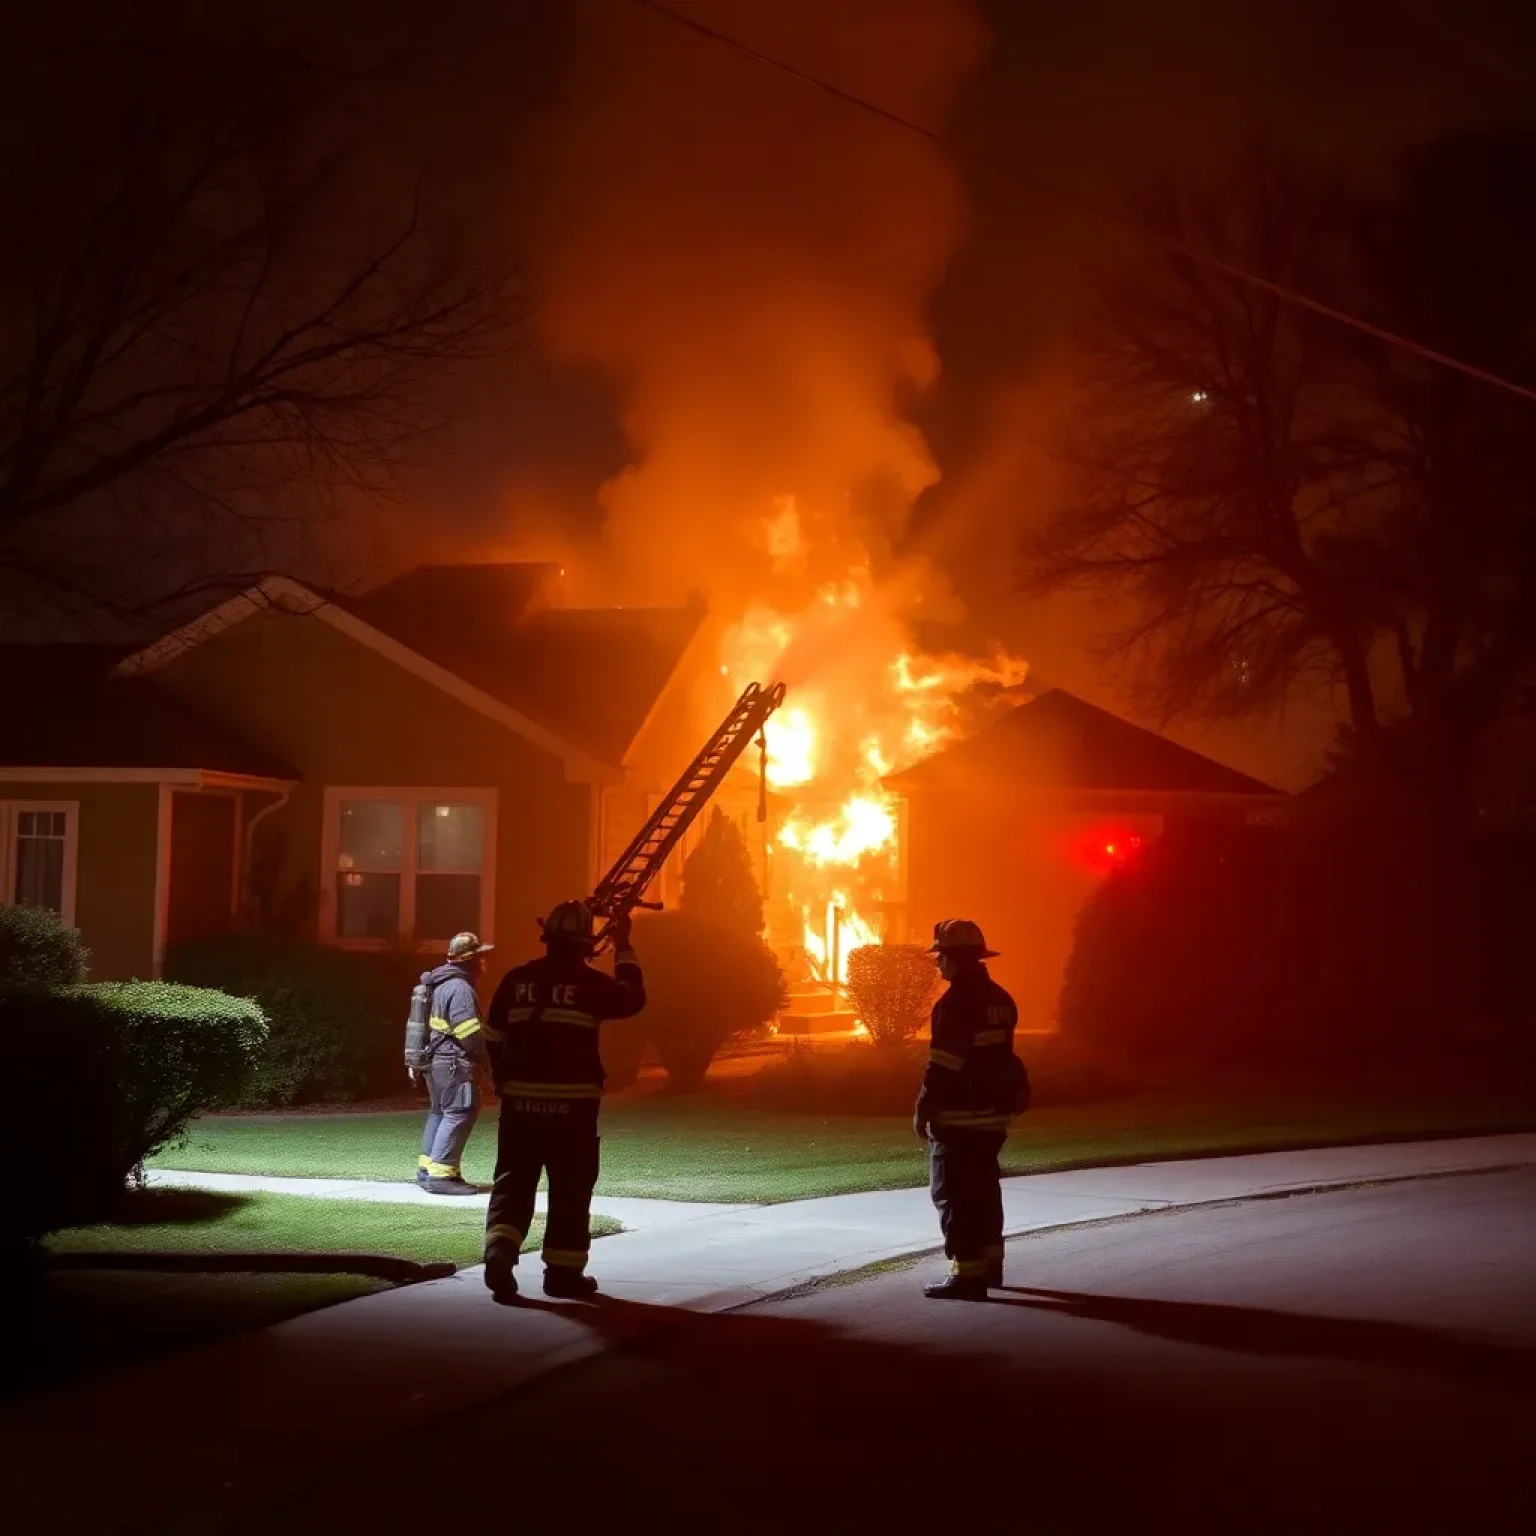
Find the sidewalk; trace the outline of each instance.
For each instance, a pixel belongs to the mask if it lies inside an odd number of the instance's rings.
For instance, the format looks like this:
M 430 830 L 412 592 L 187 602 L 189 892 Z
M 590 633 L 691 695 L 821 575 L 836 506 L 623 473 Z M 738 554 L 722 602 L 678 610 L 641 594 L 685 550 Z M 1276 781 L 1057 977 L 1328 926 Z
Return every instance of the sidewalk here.
M 497 1307 L 473 1269 L 447 1280 L 390 1291 L 68 1390 L 7 1405 L 0 1415 L 6 1479 L 14 1506 L 42 1511 L 54 1530 L 207 1532 L 312 1479 L 321 1469 L 379 1442 L 405 1439 L 448 1414 L 470 1409 L 542 1375 L 598 1353 L 604 1343 L 576 1306 Z M 828 1275 L 936 1247 L 937 1233 L 926 1190 L 901 1190 L 757 1207 L 698 1207 L 594 1245 L 594 1268 L 609 1295 L 657 1308 L 624 1325 L 638 1332 L 667 1324 L 670 1309 L 722 1311 Z M 1244 1156 L 1036 1175 L 1005 1181 L 1005 1209 L 1009 1235 L 1181 1207 L 1376 1182 L 1536 1164 L 1536 1134 Z M 536 1286 L 537 1262 L 521 1271 Z
M 486 1210 L 489 1202 L 489 1190 L 477 1196 L 434 1197 L 412 1183 L 353 1179 L 301 1178 L 163 1170 L 146 1170 L 146 1183 L 153 1188 L 175 1188 L 234 1193 L 266 1192 L 310 1197 Z M 592 1203 L 593 1214 L 613 1217 L 630 1232 L 741 1208 L 734 1205 L 597 1196 Z M 539 1213 L 547 1209 L 547 1195 L 541 1191 L 535 1200 Z

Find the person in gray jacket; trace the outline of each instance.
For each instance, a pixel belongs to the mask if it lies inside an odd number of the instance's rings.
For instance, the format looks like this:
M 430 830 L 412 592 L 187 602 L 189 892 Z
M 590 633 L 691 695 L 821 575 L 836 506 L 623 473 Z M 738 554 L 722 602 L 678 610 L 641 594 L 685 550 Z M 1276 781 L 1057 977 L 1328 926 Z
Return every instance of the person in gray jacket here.
M 448 1196 L 477 1194 L 476 1186 L 462 1179 L 461 1157 L 479 1113 L 480 1097 L 476 1079 L 483 1075 L 486 1056 L 485 1036 L 475 984 L 483 968 L 483 956 L 493 948 L 466 931 L 450 940 L 446 962 L 421 977 L 422 984 L 431 989 L 428 1062 L 424 1071 L 411 1073 L 413 1080 L 425 1078 L 430 1098 L 416 1177 L 419 1186 L 429 1193 Z

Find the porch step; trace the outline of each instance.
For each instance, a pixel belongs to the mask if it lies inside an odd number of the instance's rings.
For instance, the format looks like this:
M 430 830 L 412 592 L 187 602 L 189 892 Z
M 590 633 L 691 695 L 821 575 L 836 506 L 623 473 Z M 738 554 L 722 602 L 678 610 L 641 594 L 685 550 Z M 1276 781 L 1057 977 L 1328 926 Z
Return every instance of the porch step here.
M 790 987 L 788 1011 L 800 1014 L 817 1014 L 837 1011 L 842 1005 L 842 1000 L 835 997 L 830 988 L 818 986 L 814 987 Z
M 858 1021 L 857 1014 L 848 1010 L 803 1012 L 791 1010 L 780 1014 L 778 1018 L 778 1031 L 780 1036 L 799 1036 L 851 1032 Z

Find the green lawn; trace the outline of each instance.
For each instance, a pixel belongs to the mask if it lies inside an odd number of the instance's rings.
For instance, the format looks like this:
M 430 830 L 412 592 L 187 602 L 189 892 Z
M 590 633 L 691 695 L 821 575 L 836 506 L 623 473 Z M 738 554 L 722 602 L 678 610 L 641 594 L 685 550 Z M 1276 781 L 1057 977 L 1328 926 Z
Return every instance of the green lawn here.
M 926 1180 L 926 1158 L 906 1119 L 773 1113 L 744 1107 L 728 1097 L 706 1094 L 680 1098 L 658 1095 L 611 1104 L 604 1109 L 601 1194 L 694 1200 L 772 1202 L 835 1193 L 922 1185 Z M 1262 1094 L 1216 1091 L 1160 1092 L 1034 1111 L 1020 1124 L 1004 1155 L 1009 1172 L 1474 1130 L 1518 1129 L 1536 1125 L 1530 1101 L 1523 1093 L 1428 1091 L 1330 1096 L 1313 1089 Z M 380 1179 L 410 1178 L 415 1164 L 421 1117 L 415 1113 L 317 1114 L 209 1117 L 194 1125 L 187 1143 L 156 1158 L 161 1166 L 186 1170 Z M 482 1181 L 490 1178 L 495 1134 L 483 1123 L 464 1157 L 465 1177 Z
M 428 1206 L 261 1193 L 235 1195 L 154 1189 L 136 1198 L 128 1208 L 135 1219 L 114 1224 L 71 1229 L 49 1238 L 48 1247 L 57 1252 L 336 1252 L 385 1254 L 423 1262 L 448 1261 L 465 1266 L 481 1261 L 485 1217 L 483 1209 L 448 1204 Z M 617 1222 L 594 1219 L 594 1235 L 604 1235 L 620 1229 Z M 543 1219 L 536 1218 L 527 1243 L 531 1249 L 542 1241 Z
M 0 1370 L 0 1395 L 34 1391 L 275 1324 L 303 1313 L 389 1288 L 389 1282 L 351 1274 L 217 1273 L 47 1269 L 31 1307 L 32 1325 Z M 120 1222 L 56 1232 L 46 1242 L 55 1253 L 175 1252 L 196 1254 L 310 1252 L 383 1253 L 424 1262 L 478 1263 L 482 1252 L 484 1211 L 454 1203 L 429 1206 L 257 1193 L 244 1195 L 156 1188 L 127 1197 Z M 621 1230 L 618 1221 L 594 1218 L 595 1237 Z M 530 1249 L 542 1241 L 542 1217 L 529 1235 Z

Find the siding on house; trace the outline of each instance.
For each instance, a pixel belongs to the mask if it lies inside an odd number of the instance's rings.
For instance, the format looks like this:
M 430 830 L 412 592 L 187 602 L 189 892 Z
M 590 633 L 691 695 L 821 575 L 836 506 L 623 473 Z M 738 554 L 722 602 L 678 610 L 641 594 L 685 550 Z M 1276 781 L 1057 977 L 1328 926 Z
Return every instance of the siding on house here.
M 90 977 L 96 981 L 146 978 L 152 975 L 156 882 L 159 787 L 155 784 L 58 783 L 0 784 L 0 805 L 18 802 L 75 802 L 79 808 L 75 921 L 92 953 Z
M 257 840 L 276 863 L 284 890 L 309 903 L 309 931 L 318 929 L 325 787 L 496 789 L 498 796 L 494 935 L 498 970 L 536 952 L 535 918 L 560 899 L 586 893 L 591 862 L 593 788 L 566 782 L 560 761 L 318 619 L 271 610 L 253 616 L 179 655 L 155 673 L 156 683 L 187 700 L 201 713 L 291 764 L 302 779 L 288 804 L 261 823 Z

